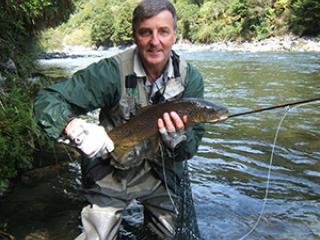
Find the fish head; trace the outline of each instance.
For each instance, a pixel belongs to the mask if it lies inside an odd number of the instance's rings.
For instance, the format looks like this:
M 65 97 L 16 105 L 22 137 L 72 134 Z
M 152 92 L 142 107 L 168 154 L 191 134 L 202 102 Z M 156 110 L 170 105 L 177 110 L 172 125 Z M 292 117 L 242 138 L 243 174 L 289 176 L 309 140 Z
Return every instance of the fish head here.
M 192 109 L 190 113 L 190 115 L 192 122 L 199 123 L 214 123 L 220 121 L 222 121 L 228 118 L 228 110 L 225 106 L 217 104 L 215 104 L 206 100 L 201 99 L 197 99 L 194 103 L 194 107 Z

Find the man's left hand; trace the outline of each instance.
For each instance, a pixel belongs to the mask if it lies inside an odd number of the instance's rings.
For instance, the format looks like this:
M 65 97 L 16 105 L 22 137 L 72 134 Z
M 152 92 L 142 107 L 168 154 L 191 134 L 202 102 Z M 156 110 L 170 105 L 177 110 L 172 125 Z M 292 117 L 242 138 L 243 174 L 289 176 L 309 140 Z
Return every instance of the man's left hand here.
M 159 131 L 164 142 L 169 148 L 174 149 L 177 145 L 183 141 L 185 141 L 187 137 L 184 134 L 185 130 L 185 126 L 188 120 L 186 115 L 181 118 L 175 111 L 168 113 L 167 112 L 163 114 L 163 118 L 158 119 L 158 125 Z

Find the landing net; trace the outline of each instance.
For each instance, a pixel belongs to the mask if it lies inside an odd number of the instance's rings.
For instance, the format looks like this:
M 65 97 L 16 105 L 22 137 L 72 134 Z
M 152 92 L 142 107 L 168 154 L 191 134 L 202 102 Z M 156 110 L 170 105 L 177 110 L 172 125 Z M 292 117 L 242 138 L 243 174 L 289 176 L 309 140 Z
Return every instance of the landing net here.
M 178 201 L 174 204 L 176 204 L 178 212 L 176 223 L 176 232 L 173 240 L 201 240 L 200 233 L 198 226 L 197 221 L 194 205 L 189 175 L 188 164 L 186 160 L 183 164 L 183 172 L 181 180 L 179 184 L 177 184 L 177 189 Z M 118 240 L 165 240 L 160 238 L 147 227 L 131 227 L 128 225 L 122 227 Z

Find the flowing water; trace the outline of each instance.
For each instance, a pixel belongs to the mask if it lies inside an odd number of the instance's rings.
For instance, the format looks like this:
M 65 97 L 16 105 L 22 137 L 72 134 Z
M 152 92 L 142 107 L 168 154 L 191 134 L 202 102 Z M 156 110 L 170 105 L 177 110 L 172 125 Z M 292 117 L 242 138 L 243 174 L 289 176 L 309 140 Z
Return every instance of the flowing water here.
M 320 239 L 320 101 L 303 106 L 290 108 L 279 131 L 271 169 L 270 162 L 275 134 L 280 121 L 287 109 L 279 109 L 236 118 L 214 125 L 206 125 L 206 131 L 197 154 L 190 162 L 190 169 L 194 199 L 200 228 L 204 239 L 208 240 L 217 239 L 298 239 Z M 320 56 L 316 53 L 260 53 L 238 52 L 185 52 L 180 52 L 182 56 L 199 68 L 205 79 L 205 98 L 211 101 L 226 105 L 231 114 L 262 107 L 293 101 L 297 101 L 320 96 Z M 73 239 L 80 231 L 78 226 L 80 222 L 78 216 L 83 203 L 77 191 L 79 184 L 78 176 L 79 168 L 77 164 L 71 161 L 65 169 L 52 177 L 31 185 L 19 185 L 0 206 L 0 227 L 4 228 L 19 239 L 50 239 Z M 39 62 L 43 73 L 57 78 L 70 73 L 117 51 L 110 52 L 96 52 L 94 56 L 74 58 L 43 60 Z M 266 198 L 266 187 L 269 186 Z
M 208 126 L 197 156 L 191 162 L 193 189 L 200 227 L 208 239 L 240 239 L 253 228 L 261 213 L 264 201 L 272 147 L 277 127 L 286 110 L 280 109 L 236 118 L 221 124 Z M 264 212 L 258 225 L 246 239 L 320 239 L 320 102 L 290 109 L 281 127 L 275 148 L 268 195 Z M 320 58 L 318 54 L 295 53 L 217 53 L 185 54 L 204 73 L 206 89 L 206 98 L 224 104 L 229 107 L 231 113 L 235 113 L 276 104 L 320 96 Z

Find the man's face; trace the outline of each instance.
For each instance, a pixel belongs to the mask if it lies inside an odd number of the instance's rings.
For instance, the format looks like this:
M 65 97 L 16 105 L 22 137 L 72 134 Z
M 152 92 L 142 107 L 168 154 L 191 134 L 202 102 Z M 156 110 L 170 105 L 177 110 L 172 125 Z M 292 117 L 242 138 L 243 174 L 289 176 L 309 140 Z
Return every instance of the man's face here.
M 135 43 L 137 44 L 138 50 L 143 63 L 146 68 L 152 67 L 156 67 L 162 70 L 165 66 L 170 56 L 171 49 L 174 44 L 176 40 L 176 32 L 174 28 L 174 22 L 172 14 L 168 10 L 164 10 L 157 15 L 143 21 L 139 25 L 136 30 L 134 34 Z

